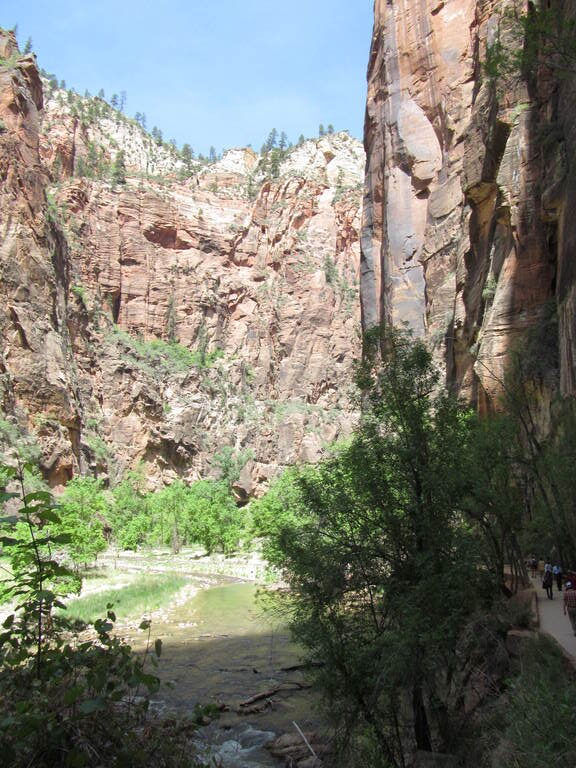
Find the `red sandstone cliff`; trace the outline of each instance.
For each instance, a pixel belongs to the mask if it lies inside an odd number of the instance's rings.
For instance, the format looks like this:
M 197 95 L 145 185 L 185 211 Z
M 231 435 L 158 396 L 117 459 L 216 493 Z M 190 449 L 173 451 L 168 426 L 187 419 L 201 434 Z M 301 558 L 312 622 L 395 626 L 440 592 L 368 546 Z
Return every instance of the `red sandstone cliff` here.
M 531 74 L 509 72 L 490 79 L 484 71 L 488 48 L 498 41 L 505 47 L 514 45 L 506 13 L 514 7 L 508 1 L 450 0 L 429 4 L 412 0 L 392 3 L 376 0 L 374 29 L 368 74 L 369 86 L 365 128 L 367 183 L 362 234 L 361 299 L 364 326 L 407 319 L 417 332 L 427 334 L 451 384 L 481 407 L 493 407 L 501 390 L 508 351 L 525 336 L 527 329 L 540 329 L 545 340 L 552 304 L 556 304 L 560 331 L 544 345 L 559 344 L 561 392 L 575 393 L 574 337 L 576 289 L 573 274 L 575 237 L 573 163 L 576 156 L 576 77 L 559 77 L 545 61 L 537 64 Z M 558 6 L 557 13 L 574 17 L 574 2 Z
M 43 111 L 42 87 L 33 57 L 18 57 L 13 38 L 3 37 L 4 59 L 12 59 L 0 69 L 0 166 L 3 182 L 1 191 L 0 314 L 4 418 L 36 437 L 42 449 L 42 468 L 53 484 L 64 482 L 77 471 L 95 471 L 115 478 L 141 460 L 151 481 L 158 483 L 179 476 L 192 479 L 211 470 L 211 459 L 223 446 L 252 453 L 237 490 L 251 493 L 283 465 L 319 458 L 325 445 L 350 429 L 354 416 L 348 387 L 359 348 L 358 280 L 361 180 L 365 158 L 358 142 L 341 133 L 294 148 L 281 163 L 277 180 L 267 179 L 256 167 L 259 158 L 250 150 L 234 150 L 185 181 L 177 180 L 178 164 L 154 147 L 156 168 L 169 174 L 163 178 L 146 177 L 150 145 L 143 132 L 118 117 L 113 129 L 97 120 L 81 122 L 77 98 L 72 107 L 53 98 Z M 115 146 L 126 147 L 128 181 L 115 187 L 107 180 L 72 177 L 79 161 L 92 152 L 110 161 Z

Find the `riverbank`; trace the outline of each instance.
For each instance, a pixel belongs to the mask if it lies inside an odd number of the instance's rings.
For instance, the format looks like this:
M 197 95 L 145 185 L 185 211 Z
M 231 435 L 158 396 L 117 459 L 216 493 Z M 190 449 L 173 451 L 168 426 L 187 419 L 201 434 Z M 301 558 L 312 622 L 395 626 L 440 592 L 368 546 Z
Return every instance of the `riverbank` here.
M 252 766 L 259 768 L 284 764 L 265 747 L 281 734 L 290 734 L 303 745 L 292 722 L 296 721 L 305 733 L 316 732 L 322 727 L 318 703 L 300 666 L 300 650 L 292 641 L 287 627 L 265 612 L 258 598 L 260 586 L 270 578 L 267 565 L 258 551 L 226 557 L 219 555 L 205 556 L 200 550 L 186 549 L 175 555 L 166 550 L 131 552 L 108 551 L 98 558 L 97 568 L 89 570 L 83 594 L 94 594 L 115 585 L 130 583 L 145 574 L 176 573 L 187 576 L 187 583 L 167 604 L 145 616 L 152 620 L 150 633 L 139 630 L 141 615 L 117 621 L 115 631 L 140 654 L 157 639 L 162 639 L 162 655 L 154 672 L 163 681 L 160 690 L 153 698 L 152 707 L 160 715 L 200 716 L 205 725 L 198 733 L 199 744 L 206 754 L 217 753 L 222 766 Z

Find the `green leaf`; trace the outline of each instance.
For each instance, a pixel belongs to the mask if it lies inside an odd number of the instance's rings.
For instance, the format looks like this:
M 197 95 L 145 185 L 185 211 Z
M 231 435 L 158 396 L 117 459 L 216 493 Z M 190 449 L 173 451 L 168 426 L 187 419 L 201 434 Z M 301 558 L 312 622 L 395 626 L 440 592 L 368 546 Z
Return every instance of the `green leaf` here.
M 72 539 L 71 534 L 58 534 L 58 535 L 51 537 L 50 541 L 54 543 L 61 544 L 67 544 L 71 543 Z
M 11 537 L 1 536 L 0 537 L 0 544 L 7 547 L 14 546 L 14 545 L 19 543 L 19 540 Z
M 36 491 L 25 495 L 23 499 L 25 505 L 29 505 L 33 501 L 37 501 L 42 502 L 46 504 L 52 504 L 53 499 L 49 492 L 41 491 Z
M 146 674 L 142 674 L 140 677 L 141 683 L 144 684 L 150 693 L 154 693 L 158 691 L 160 686 L 160 682 L 159 678 L 153 675 Z
M 110 610 L 107 611 L 107 617 L 111 620 L 109 621 L 115 622 L 116 620 L 116 615 L 114 611 Z
M 40 600 L 51 603 L 55 598 L 55 593 L 50 590 L 41 590 L 37 592 L 37 599 Z
M 84 686 L 77 685 L 68 689 L 64 694 L 64 703 L 69 706 L 75 703 L 79 697 L 84 691 Z
M 61 519 L 59 515 L 52 509 L 46 509 L 38 514 L 39 519 L 44 522 L 59 523 Z
M 154 647 L 155 653 L 158 658 L 160 658 L 162 651 L 162 639 L 158 638 L 155 641 Z
M 151 621 L 149 620 L 143 620 L 140 624 L 138 629 L 145 630 L 149 629 L 151 625 Z
M 6 618 L 2 624 L 2 628 L 8 629 L 12 626 L 14 622 L 15 616 L 13 613 Z

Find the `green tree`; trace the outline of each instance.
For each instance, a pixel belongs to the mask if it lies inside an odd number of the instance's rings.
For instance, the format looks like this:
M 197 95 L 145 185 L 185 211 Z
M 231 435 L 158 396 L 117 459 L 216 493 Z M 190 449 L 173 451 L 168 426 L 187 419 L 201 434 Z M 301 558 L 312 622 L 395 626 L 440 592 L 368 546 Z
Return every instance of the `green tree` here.
M 125 159 L 123 150 L 119 150 L 116 154 L 114 162 L 111 171 L 111 178 L 113 186 L 126 183 L 126 170 Z
M 269 152 L 277 146 L 278 140 L 278 134 L 276 128 L 273 128 L 270 133 L 263 147 L 264 153 Z
M 319 127 L 318 133 L 319 137 L 322 137 L 326 134 L 325 129 L 323 124 L 320 124 Z
M 269 171 L 271 178 L 276 179 L 279 177 L 280 171 L 280 166 L 282 157 L 281 153 L 279 149 L 272 149 L 269 155 Z
M 69 539 L 68 551 L 72 560 L 76 566 L 93 562 L 99 553 L 106 548 L 106 541 L 104 535 L 104 528 L 107 523 L 108 511 L 109 507 L 102 489 L 102 482 L 89 477 L 76 477 L 68 483 L 60 499 L 60 522 L 54 526 L 54 532 L 59 535 L 64 533 Z
M 317 675 L 328 703 L 349 731 L 369 733 L 389 766 L 403 766 L 408 749 L 433 750 L 432 731 L 440 734 L 440 750 L 450 748 L 447 724 L 447 681 L 461 662 L 457 652 L 459 637 L 474 611 L 490 602 L 496 592 L 495 580 L 485 567 L 484 551 L 463 510 L 469 480 L 467 444 L 471 435 L 469 417 L 449 394 L 442 391 L 427 348 L 404 332 L 388 331 L 384 338 L 384 355 L 380 360 L 374 336 L 366 340 L 366 356 L 358 376 L 363 402 L 363 416 L 356 434 L 334 456 L 296 479 L 299 488 L 287 501 L 296 506 L 285 515 L 267 551 L 273 563 L 282 570 L 291 588 L 290 601 L 293 631 L 307 649 L 310 661 L 324 665 Z
M 225 446 L 213 456 L 212 462 L 218 469 L 219 476 L 218 479 L 227 484 L 230 489 L 239 478 L 242 470 L 249 460 L 253 458 L 253 451 L 250 449 L 236 451 L 230 446 Z
M 215 147 L 211 146 L 209 150 L 209 162 L 214 164 L 217 160 L 217 155 Z
M 139 467 L 126 473 L 121 481 L 112 492 L 112 503 L 110 514 L 113 536 L 119 548 L 135 550 L 146 543 L 150 536 L 151 514 L 149 507 L 150 494 L 146 494 L 146 483 L 143 468 Z
M 242 516 L 232 495 L 228 484 L 220 481 L 199 480 L 190 487 L 187 502 L 187 534 L 190 541 L 194 541 L 204 546 L 208 554 L 218 549 L 227 554 L 237 548 L 242 532 Z
M 171 547 L 172 552 L 177 553 L 186 541 L 188 514 L 188 488 L 182 481 L 176 480 L 168 486 L 149 496 L 149 506 L 156 536 L 160 543 Z
M 32 38 L 28 37 L 23 50 L 23 55 L 26 55 L 32 52 L 33 46 Z

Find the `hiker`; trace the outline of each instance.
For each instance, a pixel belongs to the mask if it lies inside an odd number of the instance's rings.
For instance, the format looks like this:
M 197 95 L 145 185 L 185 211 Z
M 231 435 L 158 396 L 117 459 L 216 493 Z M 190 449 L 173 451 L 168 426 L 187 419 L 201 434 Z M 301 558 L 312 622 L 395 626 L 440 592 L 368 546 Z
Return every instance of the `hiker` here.
M 556 580 L 557 586 L 557 591 L 562 591 L 562 569 L 560 565 L 557 564 L 553 566 L 553 574 Z
M 542 587 L 546 590 L 547 595 L 549 599 L 553 599 L 553 578 L 552 569 L 550 568 L 549 570 L 545 570 L 543 579 L 542 583 Z
M 572 582 L 568 581 L 565 586 L 566 588 L 564 592 L 564 605 L 563 610 L 565 616 L 568 612 L 568 615 L 575 637 L 576 635 L 576 591 L 573 587 Z

